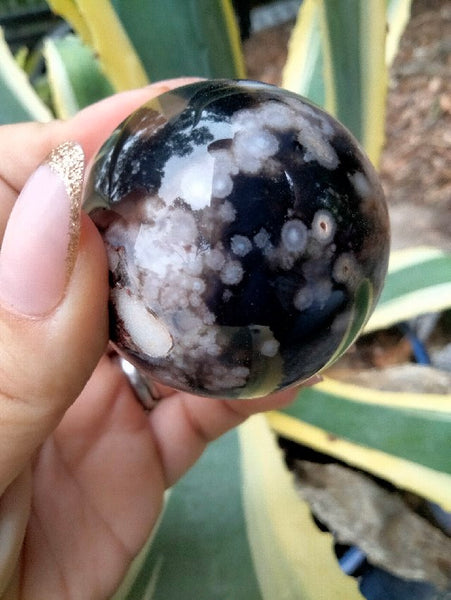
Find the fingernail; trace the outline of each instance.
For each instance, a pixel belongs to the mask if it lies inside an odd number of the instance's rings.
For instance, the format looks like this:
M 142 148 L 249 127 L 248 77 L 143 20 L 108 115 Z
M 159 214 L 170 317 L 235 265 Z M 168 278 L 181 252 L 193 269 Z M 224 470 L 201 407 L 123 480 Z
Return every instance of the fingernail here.
M 55 148 L 27 181 L 14 206 L 7 225 L 0 253 L 0 302 L 22 314 L 32 316 L 44 315 L 54 309 L 62 299 L 75 262 L 79 239 L 80 227 L 81 194 L 84 170 L 84 155 L 81 146 L 73 142 L 67 142 Z

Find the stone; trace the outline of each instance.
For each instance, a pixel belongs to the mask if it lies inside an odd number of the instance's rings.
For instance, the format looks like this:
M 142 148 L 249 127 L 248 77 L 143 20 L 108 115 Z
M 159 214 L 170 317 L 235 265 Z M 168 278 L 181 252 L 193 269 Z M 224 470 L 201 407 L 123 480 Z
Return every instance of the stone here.
M 166 385 L 200 395 L 227 398 L 259 397 L 304 381 L 338 358 L 354 340 L 373 310 L 384 281 L 389 253 L 389 227 L 386 203 L 375 170 L 351 134 L 331 116 L 299 96 L 271 85 L 249 81 L 213 80 L 197 82 L 165 93 L 136 110 L 116 129 L 98 153 L 88 181 L 85 207 L 103 236 L 109 260 L 110 280 L 111 340 L 120 353 L 145 374 Z

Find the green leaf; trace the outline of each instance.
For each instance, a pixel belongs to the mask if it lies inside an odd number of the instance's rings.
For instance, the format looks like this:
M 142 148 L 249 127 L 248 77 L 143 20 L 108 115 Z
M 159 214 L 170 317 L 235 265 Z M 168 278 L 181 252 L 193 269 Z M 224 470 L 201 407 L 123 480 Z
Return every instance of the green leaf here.
M 283 75 L 283 86 L 308 98 L 324 107 L 349 128 L 363 145 L 374 164 L 378 164 L 384 137 L 385 115 L 385 101 L 387 85 L 387 67 L 393 58 L 408 17 L 411 0 L 370 0 L 363 2 L 359 0 L 305 0 L 301 6 L 296 25 L 290 41 L 288 57 Z M 387 24 L 389 33 L 386 37 Z
M 400 250 L 392 253 L 390 257 L 389 268 L 384 288 L 375 311 L 364 330 L 366 333 L 383 328 L 387 328 L 395 324 L 429 312 L 441 311 L 451 307 L 451 254 L 438 249 L 423 247 Z
M 53 103 L 57 117 L 65 119 L 77 113 L 80 109 L 113 93 L 113 88 L 102 72 L 91 50 L 81 42 L 79 38 L 73 35 L 69 35 L 63 38 L 57 39 L 47 38 L 44 43 L 43 53 L 46 63 L 48 77 Z
M 451 445 L 451 395 L 384 392 L 327 379 L 310 390 L 303 390 L 294 404 L 285 410 L 271 415 L 270 420 L 276 432 L 382 477 L 398 486 L 413 491 L 451 509 L 451 462 L 449 452 Z M 379 303 L 365 330 L 366 332 L 393 325 L 401 321 L 435 310 L 442 310 L 451 306 L 451 255 L 435 248 L 416 248 L 393 252 L 390 258 L 389 271 Z
M 302 390 L 293 405 L 282 411 L 272 413 L 269 418 L 272 427 L 281 435 L 365 470 L 391 482 L 398 487 L 409 490 L 440 504 L 447 510 L 451 510 L 451 463 L 449 451 L 451 444 L 451 395 L 420 394 L 379 391 L 326 379 L 312 389 Z
M 114 6 L 151 80 L 156 80 L 184 76 L 240 78 L 245 76 L 244 65 L 239 38 L 239 33 L 231 6 L 230 0 L 167 0 L 163 2 L 150 2 L 146 0 L 114 0 Z
M 136 560 L 114 600 L 178 600 L 182 598 L 209 600 L 214 598 L 242 600 L 316 600 L 321 597 L 339 600 L 360 600 L 356 581 L 345 576 L 340 570 L 334 554 L 332 536 L 318 530 L 312 519 L 308 506 L 295 492 L 291 476 L 285 466 L 282 455 L 263 415 L 251 419 L 237 431 L 232 431 L 210 445 L 199 461 L 170 492 L 158 528 Z M 319 566 L 323 577 L 317 577 Z
M 386 0 L 387 6 L 387 16 L 388 28 L 386 44 L 386 63 L 388 67 L 390 67 L 396 55 L 401 37 L 410 18 L 411 6 L 411 0 Z
M 348 328 L 343 339 L 335 352 L 324 367 L 324 369 L 333 364 L 350 346 L 358 336 L 363 326 L 367 321 L 371 312 L 374 302 L 373 287 L 368 279 L 364 279 L 359 285 L 355 291 L 354 300 L 349 323 Z
M 362 598 L 357 588 L 356 580 L 345 576 L 339 567 L 334 552 L 332 535 L 319 531 L 311 515 L 309 507 L 295 491 L 291 474 L 287 470 L 274 438 L 268 427 L 264 415 L 251 417 L 239 430 L 242 453 L 244 503 L 248 536 L 259 583 L 265 600 L 316 600 L 320 598 L 332 598 L 336 600 L 356 600 Z
M 426 394 L 403 394 L 404 403 L 400 407 L 398 398 L 402 393 L 376 391 L 376 402 L 366 401 L 368 394 L 363 386 L 350 398 L 338 383 L 332 381 L 320 384 L 313 389 L 306 389 L 301 392 L 295 404 L 283 411 L 288 414 L 327 431 L 334 435 L 364 446 L 371 447 L 445 473 L 451 474 L 451 463 L 449 451 L 451 447 L 451 395 L 445 396 Z
M 148 79 L 128 37 L 109 0 L 97 0 L 93 2 L 89 0 L 47 0 L 49 5 L 54 12 L 67 20 L 84 41 L 90 45 L 98 58 L 105 74 L 117 91 L 125 90 L 143 86 L 148 83 Z
M 323 72 L 323 54 L 321 40 L 321 30 L 320 26 L 321 18 L 320 5 L 317 0 L 304 0 L 300 8 L 297 21 L 289 40 L 289 50 L 283 73 L 282 83 L 283 87 L 308 98 L 320 106 L 325 106 L 325 92 Z
M 212 444 L 196 465 L 171 491 L 159 526 L 145 556 L 141 557 L 142 565 L 134 582 L 115 596 L 115 600 L 121 599 L 178 600 L 182 597 L 200 600 L 210 600 L 214 598 L 232 598 L 236 600 L 262 600 L 247 540 L 241 492 L 241 472 L 237 432 L 232 432 Z
M 327 0 L 322 3 L 322 27 L 324 39 L 324 46 L 326 100 L 325 107 L 350 129 L 364 147 L 374 163 L 378 163 L 384 137 L 386 91 L 387 87 L 387 75 L 384 52 L 386 28 L 386 9 L 385 0 L 368 0 L 364 2 L 360 0 Z
M 42 102 L 29 82 L 26 76 L 16 63 L 5 40 L 2 29 L 0 27 L 0 123 L 3 124 L 34 120 L 45 122 L 52 119 L 52 114 L 46 105 Z

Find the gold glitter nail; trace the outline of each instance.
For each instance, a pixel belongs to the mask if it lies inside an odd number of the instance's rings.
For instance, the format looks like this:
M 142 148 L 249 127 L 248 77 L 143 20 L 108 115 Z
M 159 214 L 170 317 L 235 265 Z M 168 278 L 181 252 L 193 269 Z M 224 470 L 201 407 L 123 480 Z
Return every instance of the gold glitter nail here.
M 67 256 L 67 261 L 68 273 L 71 272 L 75 261 L 78 248 L 80 233 L 80 210 L 82 199 L 82 192 L 85 164 L 84 153 L 82 147 L 76 142 L 68 141 L 58 146 L 48 155 L 43 164 L 47 165 L 56 173 L 60 176 L 63 181 L 70 200 L 70 207 L 69 242 Z

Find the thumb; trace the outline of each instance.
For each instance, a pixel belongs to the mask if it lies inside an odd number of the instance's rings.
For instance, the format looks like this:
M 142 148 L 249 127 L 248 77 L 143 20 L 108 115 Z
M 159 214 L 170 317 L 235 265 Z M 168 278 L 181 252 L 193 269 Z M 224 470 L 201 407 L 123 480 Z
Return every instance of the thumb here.
M 84 162 L 82 147 L 70 142 L 57 147 L 29 179 L 15 204 L 7 225 L 0 253 L 0 494 L 22 469 L 35 451 L 56 426 L 66 410 L 80 393 L 95 367 L 105 347 L 107 338 L 107 271 L 105 253 L 100 237 L 89 219 L 80 212 Z

